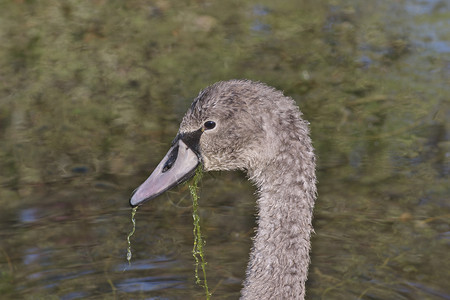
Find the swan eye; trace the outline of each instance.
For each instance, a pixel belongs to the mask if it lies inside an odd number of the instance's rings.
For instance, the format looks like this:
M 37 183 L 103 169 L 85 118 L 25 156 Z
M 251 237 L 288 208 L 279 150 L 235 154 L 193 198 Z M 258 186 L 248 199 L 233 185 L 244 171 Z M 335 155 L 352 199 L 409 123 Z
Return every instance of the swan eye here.
M 209 130 L 215 128 L 216 124 L 214 121 L 206 121 L 204 124 L 204 128 L 207 130 Z

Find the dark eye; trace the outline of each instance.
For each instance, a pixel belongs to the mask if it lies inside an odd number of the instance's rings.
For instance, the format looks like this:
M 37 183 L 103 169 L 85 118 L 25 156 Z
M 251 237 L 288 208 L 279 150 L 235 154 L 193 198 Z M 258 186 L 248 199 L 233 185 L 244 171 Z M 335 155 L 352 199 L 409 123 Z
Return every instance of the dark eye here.
M 207 130 L 209 130 L 215 128 L 216 124 L 214 121 L 206 121 L 204 124 L 204 128 Z

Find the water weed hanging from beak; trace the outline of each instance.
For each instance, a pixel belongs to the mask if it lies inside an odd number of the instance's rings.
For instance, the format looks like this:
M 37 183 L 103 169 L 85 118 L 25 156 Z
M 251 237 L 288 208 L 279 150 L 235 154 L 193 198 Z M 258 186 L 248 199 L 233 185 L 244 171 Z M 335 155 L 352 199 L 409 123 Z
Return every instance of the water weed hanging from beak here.
M 195 273 L 196 283 L 203 286 L 206 295 L 206 299 L 210 299 L 211 295 L 208 288 L 206 274 L 206 263 L 203 246 L 207 243 L 203 239 L 201 234 L 200 221 L 200 217 L 198 213 L 198 199 L 199 201 L 198 192 L 199 189 L 198 184 L 202 177 L 202 168 L 203 167 L 199 166 L 196 171 L 195 175 L 192 181 L 189 185 L 189 188 L 193 203 L 193 216 L 194 226 L 193 230 L 194 238 L 194 244 L 192 252 L 193 256 L 195 260 Z M 199 264 L 201 265 L 203 276 L 203 284 L 198 274 Z

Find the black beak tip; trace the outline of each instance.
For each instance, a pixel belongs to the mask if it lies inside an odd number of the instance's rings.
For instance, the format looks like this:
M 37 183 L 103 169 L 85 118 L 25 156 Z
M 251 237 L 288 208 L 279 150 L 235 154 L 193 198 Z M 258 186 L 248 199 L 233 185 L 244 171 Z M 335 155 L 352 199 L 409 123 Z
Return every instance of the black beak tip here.
M 133 208 L 138 206 L 139 204 L 136 205 L 132 204 L 131 200 L 132 200 L 133 195 L 136 193 L 137 189 L 137 187 L 132 193 L 130 196 L 129 201 L 129 205 Z

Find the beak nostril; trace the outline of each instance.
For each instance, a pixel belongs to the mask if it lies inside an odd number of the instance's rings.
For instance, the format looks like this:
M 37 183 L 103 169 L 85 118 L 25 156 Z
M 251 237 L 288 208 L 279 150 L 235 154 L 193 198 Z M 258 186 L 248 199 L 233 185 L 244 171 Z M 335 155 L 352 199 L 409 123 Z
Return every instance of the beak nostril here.
M 178 146 L 173 149 L 168 158 L 162 169 L 162 173 L 164 173 L 168 171 L 172 168 L 175 163 L 176 159 L 177 159 L 178 155 L 179 146 Z
M 173 165 L 173 162 L 171 161 L 167 161 L 162 170 L 163 174 L 164 173 L 171 169 Z

